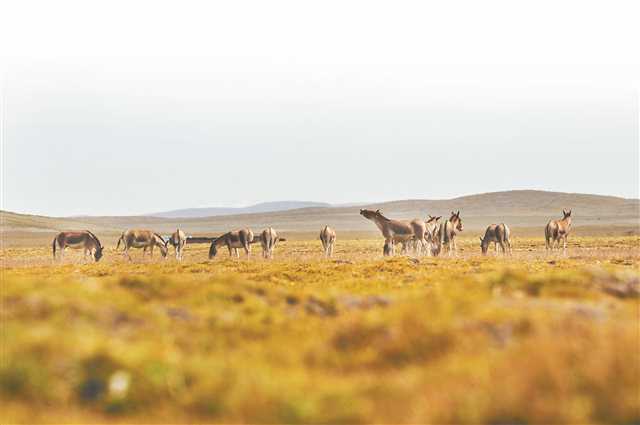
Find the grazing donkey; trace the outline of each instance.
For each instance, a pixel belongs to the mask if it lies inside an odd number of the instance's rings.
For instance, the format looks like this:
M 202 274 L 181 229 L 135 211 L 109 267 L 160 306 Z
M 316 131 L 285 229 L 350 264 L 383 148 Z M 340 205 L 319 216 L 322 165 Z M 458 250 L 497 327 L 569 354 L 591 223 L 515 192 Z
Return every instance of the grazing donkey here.
M 254 234 L 250 229 L 246 228 L 228 232 L 212 241 L 209 252 L 209 259 L 214 258 L 217 254 L 219 247 L 226 246 L 228 247 L 230 257 L 235 254 L 236 258 L 239 258 L 239 253 L 238 248 L 243 248 L 246 253 L 247 259 L 250 258 L 251 248 L 250 244 L 254 241 Z
M 331 257 L 333 253 L 334 245 L 336 238 L 336 232 L 332 228 L 327 225 L 321 230 L 320 234 L 320 238 L 324 251 L 325 257 Z
M 496 254 L 498 251 L 498 244 L 501 248 L 503 253 L 511 255 L 512 251 L 510 240 L 510 229 L 506 224 L 502 223 L 498 225 L 492 223 L 486 230 L 484 237 L 480 237 L 482 254 L 486 256 L 490 242 L 494 243 Z
M 394 254 L 395 250 L 395 244 L 400 242 L 403 246 L 403 252 L 405 252 L 407 247 L 414 241 L 417 250 L 417 246 L 420 245 L 422 249 L 426 249 L 426 242 L 424 238 L 426 230 L 426 223 L 422 220 L 416 219 L 409 222 L 394 220 L 385 217 L 379 210 L 373 211 L 374 210 L 361 209 L 359 214 L 367 219 L 373 221 L 379 229 L 385 239 L 385 244 L 383 250 L 385 256 Z
M 263 251 L 263 258 L 267 259 L 271 259 L 273 256 L 273 251 L 278 241 L 283 240 L 278 236 L 276 232 L 272 227 L 269 227 L 263 231 L 260 236 L 260 240 Z
M 158 234 L 149 230 L 130 229 L 123 232 L 117 243 L 116 251 L 118 250 L 122 242 L 124 247 L 123 256 L 125 257 L 130 261 L 132 261 L 128 251 L 132 248 L 143 248 L 143 257 L 149 248 L 151 258 L 153 255 L 153 250 L 155 246 L 159 247 L 163 259 L 166 258 L 168 250 L 167 247 L 167 242 Z
M 545 229 L 546 249 L 549 250 L 553 250 L 554 243 L 557 243 L 557 248 L 559 249 L 561 239 L 563 242 L 563 250 L 566 250 L 567 246 L 567 237 L 570 231 L 572 222 L 571 211 L 570 209 L 568 212 L 563 209 L 563 219 L 559 220 L 550 220 Z
M 85 230 L 86 231 L 74 232 L 61 232 L 53 239 L 52 246 L 52 252 L 54 260 L 56 259 L 56 248 L 60 249 L 60 259 L 62 260 L 64 256 L 64 251 L 66 248 L 79 249 L 84 249 L 84 254 L 85 260 L 88 253 L 95 262 L 99 261 L 103 254 L 103 247 L 97 237 L 92 232 Z
M 452 211 L 449 219 L 440 225 L 438 233 L 439 239 L 440 249 L 446 247 L 449 255 L 453 252 L 455 254 L 457 250 L 457 246 L 455 238 L 458 232 L 463 232 L 463 227 L 462 220 L 460 217 L 460 210 L 455 213 Z
M 183 260 L 183 251 L 187 241 L 187 237 L 183 231 L 179 229 L 177 229 L 166 242 L 167 249 L 169 245 L 174 246 L 176 260 Z

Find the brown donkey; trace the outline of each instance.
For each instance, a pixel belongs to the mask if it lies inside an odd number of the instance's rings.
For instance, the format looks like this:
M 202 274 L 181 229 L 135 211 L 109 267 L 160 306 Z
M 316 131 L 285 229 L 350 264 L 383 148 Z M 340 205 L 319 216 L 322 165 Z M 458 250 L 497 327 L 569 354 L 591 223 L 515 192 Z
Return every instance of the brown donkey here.
M 464 228 L 460 216 L 460 212 L 459 209 L 456 213 L 452 212 L 450 218 L 439 226 L 439 241 L 440 249 L 446 247 L 449 255 L 453 252 L 455 254 L 457 250 L 457 246 L 455 238 L 458 232 L 462 232 Z
M 320 234 L 320 238 L 324 251 L 325 257 L 330 257 L 333 255 L 333 251 L 336 238 L 336 232 L 332 228 L 327 225 L 321 230 Z
M 174 247 L 175 252 L 175 256 L 177 260 L 181 261 L 183 258 L 184 247 L 185 247 L 187 240 L 185 233 L 181 229 L 177 229 L 166 242 L 167 249 L 169 245 Z
M 64 256 L 64 252 L 66 248 L 79 249 L 84 249 L 84 255 L 86 260 L 88 253 L 95 262 L 99 261 L 103 254 L 103 247 L 97 237 L 92 232 L 85 230 L 86 231 L 72 232 L 61 232 L 55 237 L 52 243 L 52 252 L 54 260 L 56 259 L 56 248 L 58 248 L 60 252 L 60 259 L 62 260 Z
M 134 248 L 143 248 L 143 257 L 149 248 L 151 258 L 153 255 L 153 250 L 156 245 L 159 249 L 163 258 L 166 258 L 168 250 L 167 247 L 167 242 L 158 234 L 149 230 L 130 229 L 123 232 L 117 243 L 116 250 L 119 249 L 121 242 L 124 246 L 123 256 L 127 258 L 130 262 L 132 260 L 129 254 L 129 249 Z
M 284 241 L 285 239 L 279 237 L 276 231 L 271 227 L 263 230 L 263 231 L 258 238 L 259 238 L 263 251 L 263 258 L 268 259 L 273 258 L 273 252 L 276 245 L 279 241 Z
M 250 258 L 251 248 L 251 244 L 254 240 L 254 235 L 252 231 L 248 229 L 242 229 L 226 233 L 212 241 L 209 252 L 209 259 L 214 258 L 217 254 L 219 247 L 226 246 L 228 247 L 230 257 L 234 255 L 239 258 L 238 248 L 243 248 L 246 254 L 247 258 Z
M 383 255 L 393 255 L 395 251 L 395 244 L 399 243 L 403 245 L 403 253 L 406 249 L 406 246 L 410 246 L 412 241 L 415 241 L 416 251 L 419 244 L 422 250 L 426 250 L 426 242 L 424 238 L 427 228 L 426 223 L 422 220 L 416 219 L 409 222 L 389 219 L 382 214 L 380 210 L 372 211 L 374 210 L 361 209 L 359 214 L 367 219 L 373 221 L 379 229 L 385 239 Z
M 570 209 L 568 212 L 563 209 L 563 219 L 559 220 L 551 220 L 546 226 L 545 230 L 546 250 L 553 250 L 554 243 L 557 243 L 557 247 L 559 250 L 560 241 L 563 240 L 563 250 L 566 250 L 567 246 L 567 237 L 570 231 L 572 222 L 571 211 Z
M 502 223 L 498 225 L 492 224 L 486 229 L 484 237 L 480 237 L 482 254 L 486 256 L 490 243 L 494 243 L 496 254 L 498 253 L 498 244 L 501 248 L 503 253 L 511 255 L 512 252 L 510 238 L 510 229 L 506 224 Z

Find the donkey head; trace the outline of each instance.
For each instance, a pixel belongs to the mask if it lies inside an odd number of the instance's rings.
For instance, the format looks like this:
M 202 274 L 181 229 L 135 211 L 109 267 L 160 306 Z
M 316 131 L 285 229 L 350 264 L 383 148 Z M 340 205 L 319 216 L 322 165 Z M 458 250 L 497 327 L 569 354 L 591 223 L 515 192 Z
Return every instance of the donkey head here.
M 565 211 L 564 209 L 562 210 L 563 214 L 563 219 L 567 219 L 567 218 L 571 217 L 571 210 Z
M 463 231 L 464 227 L 463 228 L 462 220 L 460 217 L 460 211 L 455 212 L 455 214 L 452 210 L 451 214 L 451 218 L 449 220 L 451 223 L 455 225 L 455 229 L 458 231 Z
M 426 222 L 429 223 L 436 222 L 441 219 L 441 216 L 436 217 L 429 215 L 428 214 L 428 218 Z
M 103 246 L 102 246 L 98 244 L 95 250 L 94 255 L 95 262 L 97 262 L 102 258 L 103 254 Z
M 480 245 L 483 256 L 487 254 L 489 244 L 488 241 L 486 243 L 483 237 L 479 237 L 481 243 Z
M 209 252 L 209 259 L 210 259 L 214 258 L 217 254 L 218 251 L 217 246 L 215 240 L 211 243 L 211 244 Z
M 161 254 L 163 258 L 166 258 L 168 253 L 168 249 L 166 243 L 164 244 L 162 244 L 159 246 Z
M 375 218 L 379 213 L 379 210 L 375 211 L 364 209 L 360 209 L 360 215 L 361 215 L 367 219 L 371 220 Z

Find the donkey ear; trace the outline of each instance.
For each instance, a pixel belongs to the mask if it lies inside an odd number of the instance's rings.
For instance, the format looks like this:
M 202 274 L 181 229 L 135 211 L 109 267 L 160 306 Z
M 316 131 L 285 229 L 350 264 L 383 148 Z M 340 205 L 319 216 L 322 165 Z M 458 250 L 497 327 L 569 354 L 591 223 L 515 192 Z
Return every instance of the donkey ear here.
M 458 210 L 456 214 L 456 215 L 458 218 L 460 214 L 460 210 Z
M 442 218 L 442 216 L 438 216 L 436 219 L 436 221 L 437 221 Z
M 483 238 L 481 237 L 479 237 L 480 241 L 483 242 Z
M 381 213 L 379 208 L 378 210 L 377 208 L 376 213 L 379 214 Z
M 567 216 L 571 216 L 571 214 L 572 210 L 570 209 L 567 214 Z
M 565 215 L 566 217 L 566 212 L 563 208 L 562 212 L 564 216 Z

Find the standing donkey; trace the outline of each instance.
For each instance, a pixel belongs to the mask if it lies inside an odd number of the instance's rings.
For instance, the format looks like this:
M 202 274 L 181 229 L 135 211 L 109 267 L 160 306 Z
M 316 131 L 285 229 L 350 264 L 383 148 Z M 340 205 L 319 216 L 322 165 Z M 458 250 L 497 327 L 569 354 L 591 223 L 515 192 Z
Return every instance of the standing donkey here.
M 563 250 L 566 251 L 567 245 L 567 237 L 571 229 L 572 219 L 570 209 L 568 212 L 563 209 L 563 219 L 559 220 L 550 220 L 545 229 L 546 250 L 553 250 L 554 243 L 557 243 L 557 248 L 559 249 L 561 239 L 563 242 Z
M 384 256 L 395 254 L 395 244 L 400 243 L 403 247 L 403 252 L 405 252 L 407 246 L 411 246 L 414 241 L 417 252 L 419 246 L 426 251 L 426 242 L 424 238 L 426 231 L 426 224 L 423 220 L 415 219 L 409 222 L 389 219 L 382 214 L 380 210 L 372 211 L 374 210 L 361 209 L 359 214 L 371 221 L 379 228 L 385 240 L 383 251 Z
M 427 256 L 437 256 L 439 253 L 439 237 L 438 235 L 439 225 L 438 221 L 441 219 L 441 215 L 436 217 L 429 215 L 426 221 L 425 220 L 426 229 L 424 237 L 427 247 Z
M 320 238 L 324 251 L 325 257 L 331 257 L 333 254 L 334 245 L 336 238 L 336 232 L 332 228 L 327 225 L 321 230 L 320 234 Z
M 439 244 L 441 249 L 446 247 L 448 252 L 449 256 L 453 253 L 455 254 L 457 250 L 457 246 L 455 238 L 458 232 L 462 232 L 464 230 L 459 209 L 456 213 L 452 212 L 450 218 L 439 226 Z
M 269 227 L 263 231 L 260 236 L 260 240 L 263 251 L 263 258 L 268 259 L 273 258 L 273 252 L 277 242 L 283 240 L 283 239 L 278 236 L 276 232 L 272 227 Z
M 167 249 L 169 245 L 174 246 L 176 260 L 182 261 L 183 257 L 183 251 L 186 244 L 187 239 L 185 234 L 181 229 L 177 229 L 166 242 Z
M 64 256 L 64 252 L 66 248 L 79 249 L 84 249 L 84 256 L 86 260 L 87 255 L 90 255 L 95 262 L 99 261 L 103 254 L 103 247 L 97 237 L 92 232 L 85 230 L 86 231 L 74 232 L 61 232 L 55 237 L 52 243 L 52 252 L 54 260 L 56 259 L 56 248 L 58 248 L 60 252 L 60 259 L 62 260 Z
M 482 254 L 486 256 L 490 243 L 495 243 L 496 254 L 498 251 L 498 244 L 501 248 L 503 253 L 511 255 L 512 253 L 510 238 L 510 229 L 506 224 L 502 223 L 498 225 L 492 223 L 486 230 L 484 237 L 480 237 Z

